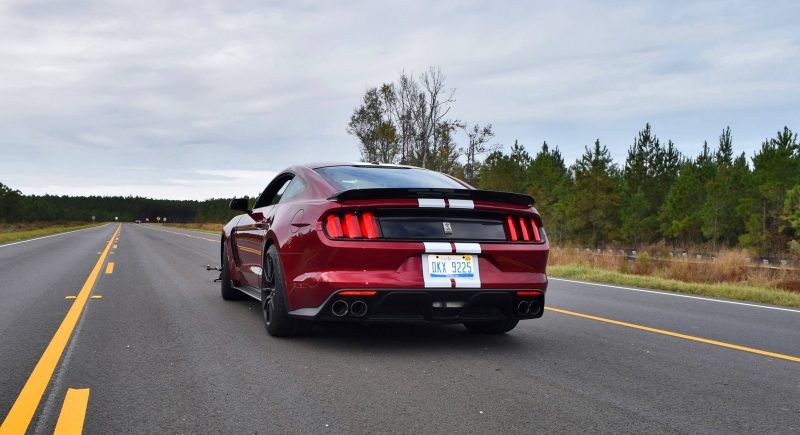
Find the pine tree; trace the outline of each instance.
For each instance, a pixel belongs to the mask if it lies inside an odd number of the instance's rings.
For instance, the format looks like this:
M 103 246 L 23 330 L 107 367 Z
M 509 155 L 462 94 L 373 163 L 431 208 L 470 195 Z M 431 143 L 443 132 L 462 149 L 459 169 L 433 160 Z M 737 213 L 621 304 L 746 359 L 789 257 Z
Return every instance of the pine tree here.
M 564 243 L 566 235 L 566 207 L 571 181 L 569 173 L 558 147 L 551 150 L 545 141 L 542 148 L 531 162 L 527 172 L 528 193 L 532 195 L 536 200 L 537 211 L 541 213 L 548 228 L 548 233 L 552 244 L 560 245 Z
M 666 237 L 674 239 L 686 246 L 690 243 L 697 243 L 702 242 L 703 205 L 706 201 L 707 193 L 706 185 L 714 177 L 716 170 L 714 159 L 707 143 L 704 143 L 701 153 L 695 160 L 690 159 L 684 162 L 677 178 L 671 186 L 664 203 L 661 208 L 659 214 L 662 232 Z
M 635 245 L 656 240 L 661 236 L 659 229 L 658 212 L 665 200 L 670 187 L 677 176 L 682 162 L 681 155 L 670 140 L 665 147 L 652 132 L 649 122 L 640 132 L 629 149 L 622 176 L 623 208 L 622 230 L 626 239 Z
M 572 167 L 574 182 L 567 211 L 569 232 L 578 242 L 599 248 L 604 246 L 615 237 L 619 224 L 619 195 L 617 189 L 618 184 L 619 170 L 612 160 L 607 148 L 597 140 L 592 148 L 586 147 L 583 155 Z
M 758 250 L 763 257 L 784 250 L 788 242 L 788 236 L 778 230 L 783 218 L 784 203 L 787 190 L 800 182 L 800 145 L 797 140 L 797 134 L 785 127 L 775 137 L 764 141 L 761 148 L 752 158 L 753 167 L 751 188 L 748 195 L 742 202 L 741 209 L 747 216 L 745 223 L 746 231 L 739 239 L 742 244 Z

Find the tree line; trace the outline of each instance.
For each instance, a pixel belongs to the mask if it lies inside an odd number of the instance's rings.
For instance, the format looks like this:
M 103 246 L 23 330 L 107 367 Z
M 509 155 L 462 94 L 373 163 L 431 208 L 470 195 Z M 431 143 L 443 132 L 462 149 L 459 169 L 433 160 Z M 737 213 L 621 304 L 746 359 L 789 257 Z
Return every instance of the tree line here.
M 88 196 L 24 195 L 19 191 L 0 183 L 0 223 L 61 221 L 80 222 L 90 222 L 93 215 L 98 222 L 119 220 L 123 222 L 131 222 L 137 220 L 155 222 L 157 217 L 166 218 L 171 222 L 225 223 L 238 213 L 228 208 L 229 199 L 211 199 L 203 201 L 185 200 L 165 200 L 127 196 Z
M 417 77 L 403 72 L 397 81 L 368 89 L 351 116 L 347 131 L 358 139 L 363 160 L 415 165 L 454 175 L 480 188 L 531 194 L 537 201 L 537 208 L 543 214 L 551 242 L 557 245 L 573 244 L 598 248 L 663 243 L 684 247 L 704 245 L 715 252 L 721 247 L 746 247 L 763 256 L 784 254 L 791 251 L 800 256 L 800 147 L 796 134 L 786 126 L 772 138 L 765 139 L 752 157 L 735 153 L 730 126 L 722 132 L 715 147 L 705 142 L 696 156 L 682 155 L 671 140 L 663 141 L 656 136 L 649 123 L 635 137 L 622 164 L 615 163 L 606 147 L 597 139 L 574 163 L 565 162 L 560 150 L 545 143 L 533 156 L 517 140 L 506 153 L 500 145 L 490 143 L 494 135 L 491 124 L 468 124 L 448 116 L 454 102 L 454 89 L 446 88 L 441 70 L 431 68 Z

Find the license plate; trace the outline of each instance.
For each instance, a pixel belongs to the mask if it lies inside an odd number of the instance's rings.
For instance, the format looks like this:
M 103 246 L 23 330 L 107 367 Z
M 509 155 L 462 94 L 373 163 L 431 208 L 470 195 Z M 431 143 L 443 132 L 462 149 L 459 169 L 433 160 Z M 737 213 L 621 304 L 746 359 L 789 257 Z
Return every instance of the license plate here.
M 480 287 L 480 276 L 478 268 L 478 256 L 470 254 L 458 255 L 434 254 L 427 254 L 423 256 L 423 271 L 426 287 L 451 287 L 452 283 L 451 279 L 455 280 L 457 287 Z

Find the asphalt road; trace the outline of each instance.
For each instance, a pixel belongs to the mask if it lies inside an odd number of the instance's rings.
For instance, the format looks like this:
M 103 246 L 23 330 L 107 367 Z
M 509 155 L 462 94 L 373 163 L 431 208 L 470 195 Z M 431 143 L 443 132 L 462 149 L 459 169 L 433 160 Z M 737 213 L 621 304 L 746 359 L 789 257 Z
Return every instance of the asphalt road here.
M 566 311 L 547 311 L 542 319 L 523 322 L 505 336 L 471 336 L 460 326 L 431 327 L 322 325 L 310 337 L 277 339 L 266 336 L 256 301 L 226 302 L 220 298 L 216 275 L 202 266 L 219 263 L 217 235 L 129 224 L 112 240 L 117 224 L 8 246 L 0 246 L 0 418 L 8 415 L 3 428 L 9 431 L 25 406 L 33 410 L 28 433 L 52 433 L 58 421 L 84 416 L 81 406 L 62 408 L 68 389 L 90 389 L 84 424 L 84 433 L 582 433 L 800 433 L 800 363 L 790 359 L 800 357 L 800 311 L 553 280 L 547 295 L 547 306 Z M 75 322 L 62 353 L 53 358 L 45 349 L 57 348 L 59 324 L 73 315 Z M 114 262 L 113 273 L 106 273 L 107 262 Z M 84 308 L 68 314 L 74 303 Z M 719 345 L 737 345 L 751 349 L 736 349 Z M 44 385 L 38 394 L 30 385 Z M 45 370 L 50 359 L 55 370 Z M 721 343 L 695 341 L 696 337 Z

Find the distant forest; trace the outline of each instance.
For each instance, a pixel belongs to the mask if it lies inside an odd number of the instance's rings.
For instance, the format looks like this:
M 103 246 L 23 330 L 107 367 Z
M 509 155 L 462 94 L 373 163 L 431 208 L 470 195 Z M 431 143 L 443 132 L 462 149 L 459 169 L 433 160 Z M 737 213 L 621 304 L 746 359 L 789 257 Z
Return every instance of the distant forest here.
M 229 199 L 212 199 L 203 201 L 183 200 L 164 200 L 136 197 L 112 196 L 114 197 L 86 196 L 24 195 L 20 192 L 0 183 L 0 222 L 24 222 L 49 221 L 90 222 L 93 215 L 98 222 L 119 220 L 125 222 L 148 219 L 154 223 L 157 217 L 166 218 L 170 222 L 224 223 L 237 214 L 228 208 Z

